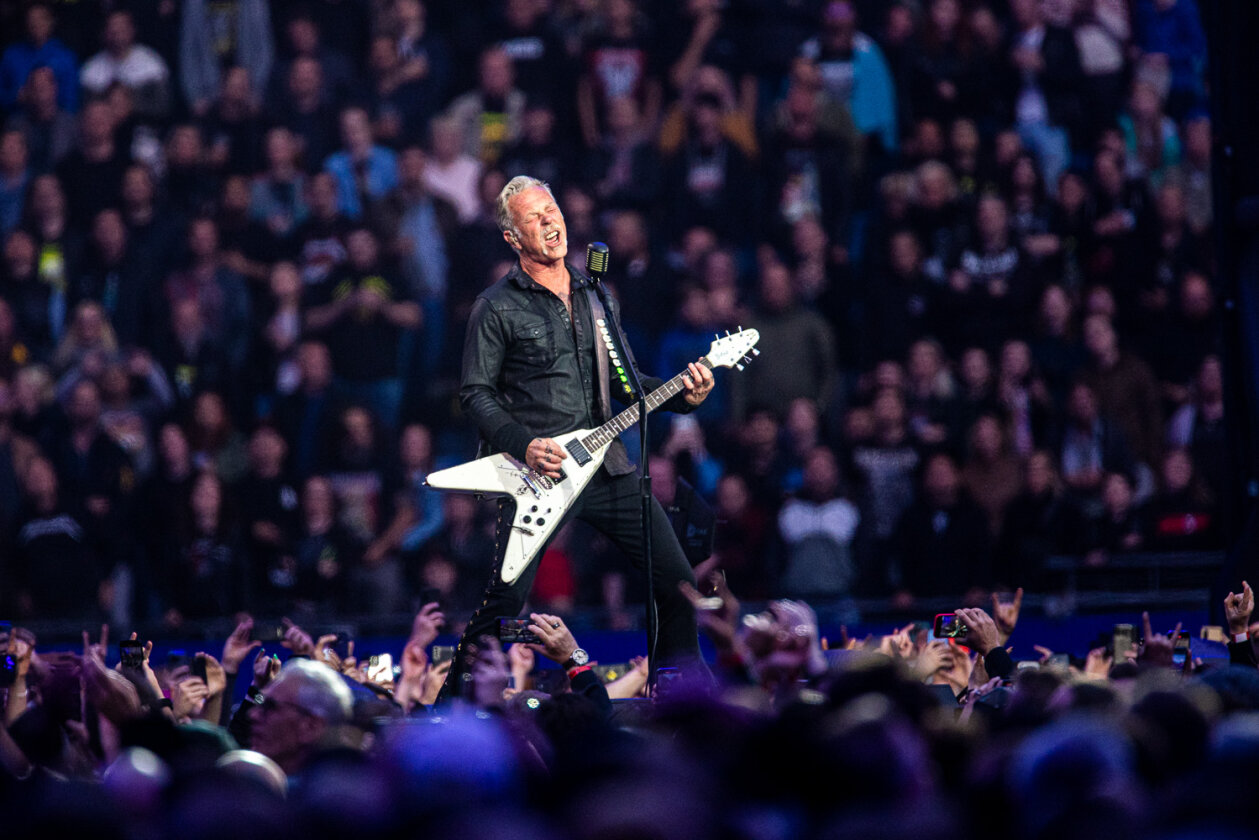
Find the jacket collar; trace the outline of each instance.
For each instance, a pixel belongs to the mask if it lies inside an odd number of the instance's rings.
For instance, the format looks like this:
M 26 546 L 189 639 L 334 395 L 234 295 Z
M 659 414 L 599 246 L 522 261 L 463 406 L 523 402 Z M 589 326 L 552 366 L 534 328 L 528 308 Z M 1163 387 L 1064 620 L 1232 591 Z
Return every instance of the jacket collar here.
M 507 274 L 508 279 L 519 288 L 525 290 L 531 290 L 544 289 L 544 287 L 536 281 L 523 270 L 518 259 Z M 584 287 L 591 283 L 590 279 L 571 265 L 566 263 L 565 266 L 568 270 L 570 277 L 570 288 L 575 289 Z

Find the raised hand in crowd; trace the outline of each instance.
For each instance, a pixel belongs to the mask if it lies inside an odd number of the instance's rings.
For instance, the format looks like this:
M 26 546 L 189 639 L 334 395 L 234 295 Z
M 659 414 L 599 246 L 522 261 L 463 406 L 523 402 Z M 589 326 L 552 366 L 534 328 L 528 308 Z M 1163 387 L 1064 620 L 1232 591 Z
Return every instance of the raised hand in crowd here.
M 431 665 L 424 672 L 419 702 L 424 705 L 430 706 L 436 702 L 453 664 L 453 660 L 448 659 L 436 665 Z
M 879 652 L 895 659 L 909 659 L 914 653 L 915 645 L 911 633 L 914 627 L 912 622 L 888 635 L 881 638 L 879 645 Z
M 816 615 L 813 609 L 804 601 L 783 599 L 772 603 L 769 610 L 774 613 L 780 627 L 779 640 L 780 651 L 788 657 L 802 673 L 815 677 L 826 669 L 826 665 L 821 646 L 820 635 Z M 912 638 L 908 649 L 912 651 Z
M 356 658 L 355 653 L 355 643 L 353 639 L 346 641 L 346 655 L 340 661 L 340 672 L 347 676 L 360 671 L 363 663 Z
M 980 655 L 976 655 L 971 662 L 970 672 L 967 682 L 967 689 L 968 693 L 972 693 L 978 690 L 983 686 L 987 685 L 991 680 L 995 680 L 999 683 L 1002 679 L 1000 676 L 990 677 L 985 662 L 984 657 Z
M 987 612 L 979 608 L 961 608 L 956 611 L 959 620 L 968 627 L 970 632 L 965 643 L 981 656 L 985 656 L 993 650 L 1001 646 L 1002 642 L 997 624 Z
M 365 657 L 352 672 L 348 672 L 344 675 L 355 680 L 378 695 L 392 697 L 396 689 L 395 676 L 395 669 L 390 653 Z
M 1179 621 L 1170 635 L 1157 634 L 1152 630 L 1149 612 L 1142 612 L 1143 642 L 1137 655 L 1137 662 L 1142 665 L 1157 667 L 1169 667 L 1173 666 L 1174 641 L 1178 636 L 1181 630 L 1182 625 Z
M 249 639 L 255 622 L 251 617 L 245 616 L 238 624 L 226 640 L 222 651 L 221 662 L 223 670 L 230 675 L 235 675 L 239 673 L 240 667 L 251 651 L 261 646 L 261 641 Z
M 826 666 L 815 614 L 803 601 L 780 600 L 772 602 L 766 612 L 739 618 L 740 604 L 728 587 L 724 576 L 716 571 L 715 558 L 695 568 L 697 580 L 704 581 L 712 588 L 713 595 L 705 597 L 685 581 L 678 587 L 696 610 L 697 624 L 713 642 L 720 657 L 731 657 L 753 668 L 762 682 L 779 682 L 820 675 Z
M 284 637 L 281 644 L 290 650 L 294 656 L 302 656 L 315 658 L 316 652 L 316 643 L 313 637 L 303 629 L 286 617 L 282 619 L 284 630 Z
M 259 648 L 254 661 L 252 686 L 260 691 L 271 683 L 281 670 L 281 663 L 278 656 L 268 654 L 264 648 Z
M 963 706 L 958 719 L 960 724 L 966 724 L 973 714 L 976 704 L 986 696 L 1001 686 L 1002 680 L 998 676 L 981 682 L 971 681 Z M 972 676 L 980 669 L 975 669 L 972 672 Z
M 998 629 L 999 643 L 1003 645 L 1007 643 L 1017 624 L 1021 609 L 1024 593 L 1023 587 L 1019 587 L 1014 593 L 1010 601 L 1003 601 L 999 593 L 992 593 L 991 598 L 993 609 L 991 615 Z
M 1254 608 L 1254 594 L 1247 581 L 1243 581 L 1241 592 L 1235 593 L 1230 591 L 1224 600 L 1224 610 L 1230 636 L 1235 637 L 1249 633 L 1251 618 Z
M 224 667 L 212 656 L 203 652 L 198 652 L 195 656 L 203 662 L 206 676 L 205 681 L 207 689 L 207 700 L 200 713 L 197 717 L 217 724 L 221 720 L 224 702 L 224 697 L 227 686 L 227 678 Z
M 401 660 L 401 673 L 394 685 L 394 701 L 399 704 L 403 711 L 408 713 L 418 705 L 425 704 L 424 697 L 427 675 L 431 668 L 425 646 L 413 637 L 403 648 Z
M 508 648 L 507 653 L 512 681 L 512 687 L 517 690 L 524 690 L 529 688 L 529 678 L 534 668 L 536 659 L 534 650 L 523 644 L 513 644 Z
M 742 649 L 754 660 L 758 660 L 769 655 L 772 651 L 777 639 L 777 630 L 773 616 L 767 612 L 746 615 L 742 621 L 742 627 L 738 637 Z
M 764 686 L 786 686 L 799 680 L 818 676 L 824 672 L 826 667 L 815 615 L 810 607 L 802 601 L 780 600 L 771 602 L 768 611 L 744 618 L 743 642 L 752 658 L 749 664 Z
M 419 641 L 422 648 L 427 649 L 439 635 L 442 627 L 445 623 L 445 617 L 437 602 L 431 602 L 423 605 L 413 620 L 410 639 L 414 641 Z
M 679 589 L 695 609 L 698 628 L 713 642 L 719 654 L 732 654 L 736 652 L 740 614 L 740 603 L 730 590 L 724 575 L 717 569 L 718 557 L 712 557 L 694 569 L 696 580 L 709 587 L 712 595 L 704 596 L 687 582 L 679 583 Z
M 955 696 L 960 696 L 968 687 L 973 666 L 978 657 L 973 658 L 964 647 L 953 644 L 947 644 L 945 649 L 946 655 L 946 663 L 935 671 L 935 679 L 937 683 L 949 685 Z
M 1114 661 L 1112 656 L 1103 645 L 1090 650 L 1086 658 L 1083 674 L 1086 678 L 1107 680 Z
M 476 650 L 472 663 L 470 672 L 472 677 L 472 699 L 475 705 L 482 708 L 494 708 L 502 705 L 509 684 L 510 674 L 507 657 L 498 639 L 491 637 L 481 637 L 481 644 Z
M 952 667 L 952 657 L 949 642 L 943 639 L 939 639 L 929 642 L 918 654 L 911 666 L 912 673 L 917 677 L 924 680 L 932 678 L 942 670 Z
M 346 640 L 346 654 L 343 658 L 336 648 L 340 638 L 339 634 L 332 633 L 321 635 L 314 643 L 314 651 L 311 656 L 313 660 L 317 661 L 344 675 L 362 683 L 366 678 L 365 673 L 360 673 L 359 663 L 354 654 L 354 640 Z
M 108 624 L 102 624 L 100 627 L 99 641 L 91 644 L 88 632 L 83 630 L 84 648 L 84 657 L 89 654 L 98 657 L 102 663 L 107 660 L 109 654 L 108 645 L 110 629 Z
M 570 659 L 579 646 L 571 631 L 560 617 L 548 614 L 530 613 L 532 623 L 528 629 L 540 638 L 540 643 L 527 645 L 535 652 L 539 653 L 557 663 L 562 665 Z
M 1228 630 L 1227 642 L 1231 664 L 1253 668 L 1259 665 L 1259 658 L 1256 654 L 1253 637 L 1251 633 L 1251 623 L 1254 606 L 1254 594 L 1248 582 L 1243 581 L 1241 592 L 1235 593 L 1230 591 L 1224 599 L 1223 604 Z
M 293 656 L 304 656 L 328 666 L 337 673 L 341 673 L 341 656 L 337 653 L 335 648 L 337 637 L 336 633 L 325 633 L 317 639 L 287 618 L 283 622 L 285 629 L 285 639 L 279 643 L 293 652 Z
M 171 683 L 171 693 L 172 711 L 177 722 L 184 722 L 194 718 L 200 717 L 209 698 L 209 690 L 205 681 L 190 674 L 186 674 Z
M 153 641 L 149 640 L 144 643 L 142 650 L 142 657 L 139 666 L 130 666 L 121 661 L 115 666 L 115 670 L 132 683 L 135 687 L 140 697 L 142 704 L 149 708 L 154 708 L 158 706 L 163 698 L 162 687 L 157 675 L 150 665 L 150 659 L 153 646 Z M 129 637 L 129 641 L 138 641 L 138 634 L 134 632 Z
M 81 672 L 86 698 L 105 719 L 117 726 L 142 715 L 142 709 L 139 695 L 134 685 L 120 674 L 106 667 L 100 646 L 91 643 L 89 635 L 85 630 L 82 634 L 83 648 Z

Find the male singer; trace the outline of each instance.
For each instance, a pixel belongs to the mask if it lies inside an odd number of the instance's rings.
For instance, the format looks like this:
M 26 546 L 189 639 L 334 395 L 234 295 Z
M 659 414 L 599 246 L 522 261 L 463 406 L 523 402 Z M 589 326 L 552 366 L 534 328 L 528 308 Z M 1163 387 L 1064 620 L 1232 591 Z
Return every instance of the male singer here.
M 598 426 L 611 417 L 610 398 L 629 403 L 627 390 L 618 376 L 599 377 L 598 347 L 592 307 L 597 306 L 591 280 L 564 262 L 569 250 L 565 220 L 547 183 L 518 175 L 503 188 L 496 201 L 496 218 L 504 238 L 517 254 L 518 264 L 478 297 L 472 309 L 464 347 L 460 396 L 462 408 L 476 421 L 486 452 L 506 452 L 544 475 L 557 480 L 568 453 L 551 436 Z M 700 659 L 694 610 L 678 590 L 679 581 L 695 582 L 691 569 L 659 503 L 654 500 L 651 518 L 655 594 L 659 609 L 658 661 L 675 666 Z M 607 535 L 639 567 L 643 561 L 641 502 L 638 477 L 619 438 L 568 515 L 580 517 Z M 474 613 L 461 640 L 447 683 L 447 692 L 459 685 L 468 646 L 483 636 L 496 636 L 500 617 L 517 617 L 530 591 L 538 565 L 537 559 L 511 584 L 503 582 L 500 572 L 512 510 L 500 507 L 497 547 L 493 573 L 481 606 Z M 683 391 L 661 406 L 667 411 L 690 412 L 706 398 L 715 383 L 710 369 L 692 362 Z M 642 385 L 649 393 L 663 382 L 644 375 Z M 628 364 L 635 364 L 626 347 Z

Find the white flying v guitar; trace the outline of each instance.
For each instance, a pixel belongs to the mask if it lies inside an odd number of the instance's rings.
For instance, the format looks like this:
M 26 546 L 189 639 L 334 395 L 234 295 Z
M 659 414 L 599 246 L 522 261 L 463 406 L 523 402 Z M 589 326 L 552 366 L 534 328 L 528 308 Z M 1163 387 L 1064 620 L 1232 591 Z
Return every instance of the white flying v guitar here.
M 502 581 L 511 584 L 528 568 L 602 463 L 612 440 L 639 421 L 639 403 L 635 403 L 595 430 L 577 430 L 553 437 L 569 454 L 560 479 L 546 477 L 508 454 L 499 453 L 429 474 L 426 485 L 439 489 L 515 498 L 516 505 L 501 571 Z M 741 330 L 716 339 L 700 363 L 710 368 L 735 366 L 741 371 L 749 353 L 760 354 L 754 348 L 760 336 L 755 329 Z M 683 374 L 679 374 L 646 396 L 647 411 L 653 411 L 685 388 Z

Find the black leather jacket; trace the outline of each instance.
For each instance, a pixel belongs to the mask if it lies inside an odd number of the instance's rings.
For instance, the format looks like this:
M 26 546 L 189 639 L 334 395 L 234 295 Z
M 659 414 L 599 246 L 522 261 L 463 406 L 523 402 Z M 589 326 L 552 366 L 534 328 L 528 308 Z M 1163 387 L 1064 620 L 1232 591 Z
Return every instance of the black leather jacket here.
M 538 436 L 553 436 L 598 426 L 609 418 L 601 416 L 596 381 L 595 334 L 586 290 L 593 282 L 569 265 L 573 311 L 572 324 L 562 300 L 527 275 L 517 262 L 508 274 L 479 295 L 472 309 L 464 345 L 460 397 L 462 408 L 476 423 L 489 452 L 505 452 L 523 462 L 528 443 Z M 633 471 L 622 442 L 615 440 L 603 465 L 614 476 Z M 608 383 L 611 398 L 626 405 L 630 400 L 614 373 Z M 687 412 L 692 410 L 681 392 L 662 406 L 665 411 Z M 650 393 L 664 381 L 640 374 L 644 388 Z M 613 316 L 620 316 L 613 301 Z

